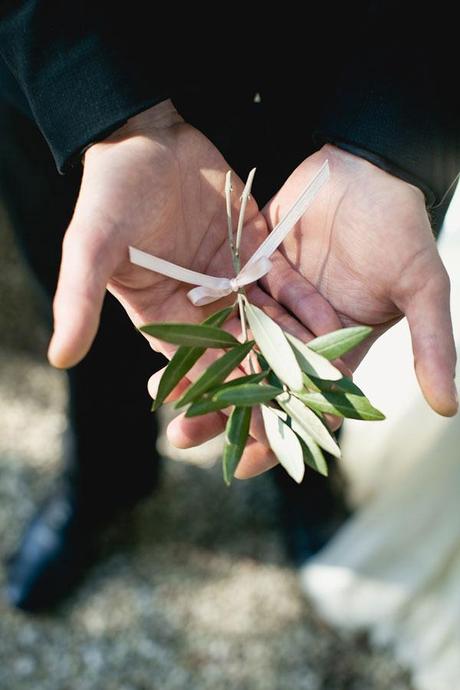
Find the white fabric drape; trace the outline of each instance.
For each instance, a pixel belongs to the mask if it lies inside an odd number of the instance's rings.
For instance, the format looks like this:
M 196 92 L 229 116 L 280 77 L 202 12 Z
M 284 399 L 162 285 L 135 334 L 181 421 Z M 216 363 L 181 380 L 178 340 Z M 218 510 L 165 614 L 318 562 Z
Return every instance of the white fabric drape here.
M 397 659 L 411 669 L 416 690 L 456 690 L 460 685 L 460 416 L 450 419 L 441 418 L 430 410 L 419 391 L 413 371 L 408 325 L 403 321 L 376 344 L 354 377 L 377 407 L 386 413 L 388 420 L 376 423 L 346 421 L 343 439 L 343 462 L 350 484 L 350 500 L 357 510 L 334 538 L 301 572 L 301 584 L 324 618 L 339 627 L 352 630 L 367 629 L 374 644 L 391 646 Z M 460 343 L 460 195 L 457 190 L 446 219 L 440 250 L 452 281 L 452 310 L 457 348 Z

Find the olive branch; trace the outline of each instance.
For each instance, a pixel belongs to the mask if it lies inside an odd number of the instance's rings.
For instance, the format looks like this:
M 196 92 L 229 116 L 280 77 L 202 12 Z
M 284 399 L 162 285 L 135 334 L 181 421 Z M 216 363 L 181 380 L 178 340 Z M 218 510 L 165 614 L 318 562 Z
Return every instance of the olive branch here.
M 224 481 L 230 483 L 248 440 L 253 407 L 260 407 L 268 443 L 279 462 L 296 482 L 301 482 L 307 465 L 324 475 L 329 473 L 323 450 L 339 459 L 340 450 L 324 419 L 325 414 L 369 421 L 383 420 L 385 416 L 373 406 L 361 390 L 332 363 L 366 339 L 373 330 L 368 325 L 344 328 L 316 338 L 307 343 L 286 332 L 258 307 L 250 303 L 243 287 L 239 287 L 234 304 L 214 313 L 200 324 L 176 323 L 157 323 L 140 326 L 141 331 L 156 338 L 179 346 L 162 375 L 152 409 L 156 412 L 176 386 L 209 348 L 226 350 L 185 391 L 175 405 L 177 409 L 186 408 L 185 417 L 193 417 L 231 408 L 226 427 L 222 460 Z M 235 276 L 240 272 L 240 250 L 246 207 L 250 196 L 255 170 L 251 170 L 243 191 L 235 236 L 233 228 L 231 170 L 226 175 L 225 187 L 228 239 Z M 222 327 L 236 307 L 239 311 L 243 343 Z M 226 380 L 246 358 L 251 373 Z

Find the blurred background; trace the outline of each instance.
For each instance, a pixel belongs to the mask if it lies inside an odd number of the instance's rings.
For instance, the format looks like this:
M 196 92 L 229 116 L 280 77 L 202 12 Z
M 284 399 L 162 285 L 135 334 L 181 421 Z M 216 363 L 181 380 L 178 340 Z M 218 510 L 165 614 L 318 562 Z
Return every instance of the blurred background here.
M 160 489 L 126 520 L 119 521 L 99 545 L 102 558 L 89 572 L 76 595 L 51 615 L 33 617 L 15 612 L 0 598 L 0 689 L 23 690 L 224 690 L 412 690 L 408 676 L 388 651 L 372 651 L 364 634 L 336 632 L 318 617 L 300 589 L 297 576 L 285 560 L 278 528 L 272 483 L 265 476 L 226 488 L 222 480 L 218 453 L 222 441 L 218 439 L 198 451 L 179 452 L 169 447 L 163 435 L 159 444 L 165 457 L 164 476 Z M 64 374 L 48 367 L 45 355 L 49 334 L 42 302 L 16 248 L 6 218 L 0 209 L 0 588 L 4 583 L 4 563 L 41 500 L 48 494 L 58 471 L 65 429 L 66 388 Z

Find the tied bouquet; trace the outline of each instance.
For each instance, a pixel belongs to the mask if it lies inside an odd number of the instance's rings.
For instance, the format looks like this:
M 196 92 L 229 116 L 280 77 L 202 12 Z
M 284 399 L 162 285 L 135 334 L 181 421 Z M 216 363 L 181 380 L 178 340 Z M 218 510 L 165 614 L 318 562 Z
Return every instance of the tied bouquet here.
M 255 170 L 251 171 L 242 195 L 236 233 L 233 229 L 231 194 L 231 172 L 227 174 L 225 186 L 229 248 L 231 252 L 235 275 L 233 279 L 205 276 L 130 248 L 131 262 L 199 286 L 187 293 L 194 305 L 207 304 L 233 292 L 237 295 L 233 305 L 217 311 L 200 324 L 180 323 L 157 323 L 141 325 L 141 331 L 158 339 L 179 346 L 162 375 L 152 410 L 157 410 L 177 385 L 209 348 L 223 351 L 185 391 L 175 405 L 177 409 L 186 408 L 185 416 L 190 417 L 221 411 L 228 413 L 222 459 L 224 481 L 230 483 L 248 441 L 251 417 L 255 408 L 260 409 L 268 443 L 279 462 L 296 482 L 302 482 L 306 464 L 322 474 L 327 475 L 327 465 L 323 451 L 340 458 L 340 450 L 325 418 L 327 414 L 348 418 L 372 421 L 384 419 L 384 415 L 374 407 L 360 389 L 332 363 L 366 339 L 373 330 L 368 326 L 358 326 L 342 329 L 316 338 L 306 343 L 284 330 L 263 311 L 249 301 L 244 287 L 267 273 L 271 266 L 269 257 L 304 212 L 327 179 L 329 173 L 327 161 L 281 222 L 271 233 L 242 269 L 240 263 L 240 247 L 246 207 Z M 237 308 L 241 324 L 241 340 L 225 330 L 225 322 Z

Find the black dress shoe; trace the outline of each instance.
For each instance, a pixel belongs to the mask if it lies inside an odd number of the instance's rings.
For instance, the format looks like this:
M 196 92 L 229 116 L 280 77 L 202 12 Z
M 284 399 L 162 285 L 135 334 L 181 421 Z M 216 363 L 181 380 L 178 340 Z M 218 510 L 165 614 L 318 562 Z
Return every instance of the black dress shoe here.
M 142 488 L 135 493 L 127 489 L 124 498 L 118 495 L 108 497 L 109 487 L 103 487 L 96 498 L 81 491 L 81 486 L 67 477 L 41 507 L 26 529 L 16 551 L 7 561 L 7 573 L 6 596 L 12 606 L 30 612 L 38 612 L 50 609 L 72 592 L 95 557 L 97 544 L 102 532 L 114 519 L 131 508 L 143 498 L 151 493 L 156 484 L 156 479 L 150 483 L 144 481 Z
M 49 498 L 32 520 L 25 532 L 15 554 L 8 559 L 6 596 L 12 606 L 28 611 L 37 611 L 50 608 L 71 590 L 80 578 L 88 562 L 94 534 L 88 514 L 78 506 L 72 491 L 62 487 Z
M 345 483 L 335 466 L 336 460 L 328 461 L 330 476 L 325 478 L 307 466 L 303 481 L 300 485 L 293 481 L 281 467 L 275 467 L 272 473 L 277 487 L 281 530 L 287 556 L 296 567 L 300 567 L 323 548 L 352 513 L 345 503 Z

